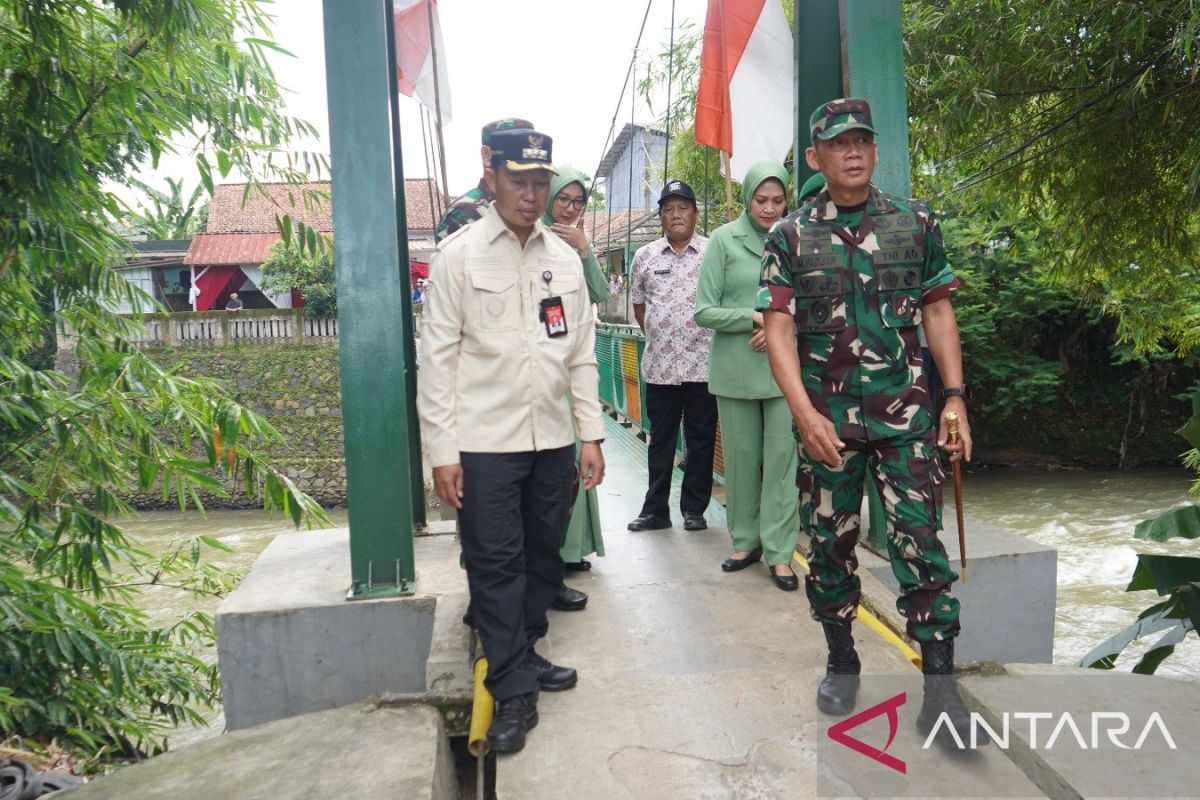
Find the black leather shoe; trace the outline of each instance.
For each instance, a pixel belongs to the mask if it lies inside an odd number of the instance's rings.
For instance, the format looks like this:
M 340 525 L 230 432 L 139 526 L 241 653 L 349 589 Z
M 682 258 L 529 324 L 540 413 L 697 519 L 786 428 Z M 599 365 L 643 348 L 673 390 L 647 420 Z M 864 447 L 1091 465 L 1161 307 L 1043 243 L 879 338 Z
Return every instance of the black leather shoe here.
M 564 565 L 567 572 L 577 572 L 590 571 L 592 567 L 592 563 L 584 558 L 576 562 L 566 562 Z
M 779 575 L 775 570 L 774 566 L 768 565 L 768 569 L 775 584 L 778 588 L 784 591 L 796 591 L 799 587 L 799 580 L 796 574 Z
M 732 557 L 726 559 L 721 565 L 721 569 L 726 572 L 734 572 L 739 571 L 761 560 L 763 549 L 757 548 L 745 557 L 740 559 Z
M 849 622 L 831 624 L 821 623 L 828 647 L 827 674 L 818 687 L 817 705 L 821 712 L 834 716 L 844 716 L 852 712 L 856 705 L 861 665 L 856 652 Z
M 536 692 L 499 701 L 495 715 L 487 734 L 487 742 L 490 749 L 499 753 L 516 753 L 524 747 L 527 732 L 535 727 L 538 721 Z
M 672 527 L 672 523 L 669 518 L 661 516 L 642 514 L 629 523 L 627 527 L 629 531 L 639 531 L 668 529 Z
M 531 647 L 524 665 L 536 671 L 539 688 L 546 691 L 561 691 L 573 688 L 577 682 L 577 673 L 575 669 L 556 665 L 541 656 Z
M 707 523 L 703 515 L 697 514 L 684 514 L 684 529 L 688 531 L 696 531 L 708 529 Z
M 563 584 L 559 588 L 557 594 L 551 604 L 551 608 L 562 611 L 580 611 L 586 608 L 588 600 L 587 594 Z

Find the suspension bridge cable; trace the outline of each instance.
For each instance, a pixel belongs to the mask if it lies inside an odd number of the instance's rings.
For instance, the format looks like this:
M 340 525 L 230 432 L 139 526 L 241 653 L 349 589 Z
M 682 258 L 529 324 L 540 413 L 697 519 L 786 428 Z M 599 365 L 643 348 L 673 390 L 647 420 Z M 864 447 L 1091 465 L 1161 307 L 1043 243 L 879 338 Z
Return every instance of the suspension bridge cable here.
M 674 58 L 674 41 L 676 0 L 672 0 L 671 9 L 670 35 L 668 57 L 668 79 L 666 112 L 663 180 L 668 180 L 670 152 L 672 105 L 672 85 Z
M 1114 95 L 1144 74 L 1158 60 L 1169 52 L 1169 45 L 1141 64 L 1128 76 L 1075 109 L 1057 124 L 1027 140 L 1012 151 L 1001 156 L 992 163 L 982 168 L 981 172 L 1021 152 L 1038 139 L 1066 125 L 1089 108 Z M 933 170 L 940 170 L 952 164 L 973 152 L 991 145 L 1003 137 L 1027 128 L 1029 124 L 1075 98 L 1067 97 L 1036 113 L 1028 119 L 1004 129 L 985 140 L 969 147 L 957 154 L 934 165 Z
M 610 145 L 613 141 L 617 118 L 624 100 L 625 92 L 629 87 L 631 78 L 633 74 L 637 55 L 651 8 L 654 0 L 648 0 L 627 73 L 610 125 L 610 129 L 601 156 L 593 173 L 588 191 L 589 195 L 597 182 L 597 174 Z
M 1157 96 L 1125 113 L 1096 125 L 1090 126 L 1087 131 L 1064 141 L 1053 145 L 999 169 L 988 172 L 981 170 L 957 183 L 949 189 L 941 192 L 939 196 L 968 189 L 992 179 L 1023 165 L 1032 162 L 1103 129 L 1143 111 L 1150 106 L 1196 86 L 1198 78 Z

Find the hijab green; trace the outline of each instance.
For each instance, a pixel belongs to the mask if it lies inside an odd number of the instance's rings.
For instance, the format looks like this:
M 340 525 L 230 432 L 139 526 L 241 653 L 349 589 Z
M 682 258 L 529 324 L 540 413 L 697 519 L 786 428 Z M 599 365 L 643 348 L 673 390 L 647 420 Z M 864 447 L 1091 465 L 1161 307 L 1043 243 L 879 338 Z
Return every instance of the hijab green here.
M 571 183 L 579 183 L 584 194 L 585 202 L 587 195 L 587 180 L 585 175 L 575 168 L 568 166 L 557 167 L 559 174 L 552 176 L 548 203 L 542 218 L 542 223 L 548 226 L 554 223 L 553 214 L 555 196 Z
M 585 201 L 587 194 L 587 178 L 581 171 L 569 166 L 559 166 L 557 175 L 552 176 L 548 204 L 541 219 L 543 224 L 548 227 L 554 224 L 553 212 L 555 197 L 567 186 L 572 183 L 578 183 L 583 190 Z M 590 301 L 594 303 L 601 303 L 609 296 L 608 283 L 592 248 L 592 252 L 582 259 L 583 271 Z
M 765 241 L 767 231 L 758 224 L 751 216 L 750 209 L 752 198 L 764 181 L 771 179 L 776 179 L 784 190 L 786 198 L 787 173 L 783 165 L 775 161 L 765 160 L 756 163 L 748 171 L 743 182 L 745 207 L 742 216 L 758 236 L 760 241 Z

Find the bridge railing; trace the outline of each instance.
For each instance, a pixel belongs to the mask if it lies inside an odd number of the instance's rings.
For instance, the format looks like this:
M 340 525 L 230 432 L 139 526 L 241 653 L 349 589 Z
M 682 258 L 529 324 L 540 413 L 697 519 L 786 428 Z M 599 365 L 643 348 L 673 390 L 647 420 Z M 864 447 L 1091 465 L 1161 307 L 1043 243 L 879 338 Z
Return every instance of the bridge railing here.
M 642 378 L 641 365 L 645 349 L 645 340 L 637 325 L 609 323 L 598 323 L 596 334 L 596 351 L 599 368 L 599 392 L 601 401 L 616 414 L 619 420 L 630 423 L 648 435 L 652 432 L 645 405 L 646 385 Z M 718 426 L 714 459 L 714 472 L 718 481 L 723 482 L 723 450 Z M 681 434 L 677 440 L 676 449 L 683 456 L 685 449 Z
M 235 312 L 223 311 L 155 313 L 143 315 L 141 328 L 130 338 L 133 344 L 141 346 L 225 346 L 233 344 L 338 344 L 338 322 L 336 317 L 310 317 L 303 314 L 302 309 L 243 309 Z M 421 308 L 419 304 L 414 306 L 414 329 L 420 334 Z M 63 332 L 70 339 L 70 331 Z

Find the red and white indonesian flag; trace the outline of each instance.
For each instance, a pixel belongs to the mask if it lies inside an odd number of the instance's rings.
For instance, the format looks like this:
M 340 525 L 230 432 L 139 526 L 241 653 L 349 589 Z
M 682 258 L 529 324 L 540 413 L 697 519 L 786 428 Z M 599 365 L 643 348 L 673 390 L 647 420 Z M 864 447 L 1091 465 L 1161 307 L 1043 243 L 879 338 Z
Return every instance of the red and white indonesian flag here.
M 766 159 L 783 160 L 793 143 L 795 86 L 793 40 L 780 0 L 709 0 L 703 41 L 694 134 L 695 142 L 718 148 L 731 156 L 732 178 L 739 180 L 755 162 Z
M 395 0 L 394 22 L 397 56 L 398 85 L 400 93 L 414 98 L 431 110 L 437 110 L 436 96 L 440 93 L 440 110 L 444 122 L 451 118 L 449 83 L 436 0 Z M 434 56 L 431 42 L 436 45 L 437 61 L 436 69 L 437 83 L 435 95 L 434 68 Z M 432 18 L 433 37 L 431 41 L 430 14 Z

